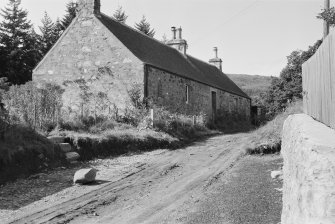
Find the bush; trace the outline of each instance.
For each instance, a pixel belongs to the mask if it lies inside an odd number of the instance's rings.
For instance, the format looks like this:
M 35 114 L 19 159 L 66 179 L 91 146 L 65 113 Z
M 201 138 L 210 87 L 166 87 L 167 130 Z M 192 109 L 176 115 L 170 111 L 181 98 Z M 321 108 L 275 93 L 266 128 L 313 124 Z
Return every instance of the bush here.
M 30 82 L 26 84 L 19 86 L 11 86 L 8 91 L 3 93 L 3 102 L 8 113 L 8 120 L 10 124 L 21 124 L 26 125 L 34 129 L 45 131 L 49 131 L 55 127 L 60 121 L 61 116 L 62 98 L 62 94 L 63 92 L 59 86 L 48 84 L 43 88 L 38 88 L 34 82 Z
M 187 115 L 176 113 L 172 113 L 165 109 L 166 108 L 160 107 L 162 108 L 154 108 L 154 128 L 158 130 L 169 134 L 175 137 L 182 138 L 192 138 L 197 137 L 201 135 L 205 132 L 209 132 L 206 126 L 206 115 L 202 114 L 191 116 L 192 115 Z

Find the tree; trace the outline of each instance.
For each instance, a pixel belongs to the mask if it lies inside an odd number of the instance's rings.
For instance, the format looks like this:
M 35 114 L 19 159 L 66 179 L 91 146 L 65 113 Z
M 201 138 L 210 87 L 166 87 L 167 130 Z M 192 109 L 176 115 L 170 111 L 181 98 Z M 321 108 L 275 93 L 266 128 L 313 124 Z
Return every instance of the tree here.
M 74 18 L 75 18 L 77 13 L 76 13 L 78 6 L 79 5 L 75 2 L 71 0 L 71 1 L 67 3 L 66 8 L 66 13 L 64 17 L 61 21 L 61 27 L 63 31 L 67 29 L 67 28 L 71 23 Z
M 59 21 L 55 23 L 54 23 L 46 12 L 45 13 L 43 19 L 41 20 L 42 24 L 39 28 L 41 32 L 41 50 L 44 56 L 47 53 L 56 42 L 60 36 L 61 32 L 60 26 L 59 25 Z
M 162 38 L 161 42 L 165 44 L 167 44 L 169 40 L 168 39 L 165 33 L 162 37 Z
M 306 62 L 309 58 L 313 56 L 323 41 L 319 40 L 306 51 L 297 50 L 292 52 L 287 58 L 287 64 L 281 72 L 279 78 L 274 78 L 266 94 L 265 99 L 265 105 L 267 109 L 270 116 L 273 116 L 282 111 L 286 108 L 289 103 L 298 99 L 302 99 L 302 64 Z
M 4 63 L 1 70 L 1 75 L 7 77 L 12 84 L 22 84 L 32 79 L 31 78 L 32 70 L 39 59 L 39 50 L 38 41 L 36 41 L 37 34 L 34 31 L 30 22 L 27 18 L 27 11 L 20 8 L 21 0 L 9 0 L 8 6 L 1 10 L 2 11 L 1 15 L 4 19 L 0 24 L 0 34 L 1 52 L 4 56 Z
M 125 24 L 128 17 L 125 13 L 126 12 L 122 9 L 121 5 L 115 12 L 113 15 L 114 18 L 118 21 Z
M 335 26 L 335 8 L 333 7 L 329 9 L 323 9 L 322 12 L 317 15 L 317 18 L 320 19 L 324 20 L 331 26 Z
M 147 21 L 145 16 L 143 16 L 141 21 L 140 22 L 135 24 L 135 28 L 142 32 L 143 33 L 151 37 L 154 37 L 155 33 L 155 30 L 150 28 L 150 23 L 148 22 Z

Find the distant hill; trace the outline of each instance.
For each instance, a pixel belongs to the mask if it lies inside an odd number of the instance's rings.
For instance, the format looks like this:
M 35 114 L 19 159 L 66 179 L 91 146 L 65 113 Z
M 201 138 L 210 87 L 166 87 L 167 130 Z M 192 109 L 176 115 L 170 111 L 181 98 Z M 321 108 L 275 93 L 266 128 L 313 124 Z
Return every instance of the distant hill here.
M 261 93 L 266 91 L 268 87 L 269 87 L 271 83 L 272 77 L 268 76 L 253 75 L 237 74 L 227 74 L 229 78 L 233 81 L 247 94 L 253 99 Z

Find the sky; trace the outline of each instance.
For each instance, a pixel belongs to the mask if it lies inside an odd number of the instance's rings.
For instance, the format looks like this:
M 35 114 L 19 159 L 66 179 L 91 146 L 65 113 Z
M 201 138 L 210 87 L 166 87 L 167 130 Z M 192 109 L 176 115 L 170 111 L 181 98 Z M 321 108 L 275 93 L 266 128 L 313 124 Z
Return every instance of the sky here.
M 128 16 L 127 24 L 132 26 L 145 15 L 156 32 L 155 38 L 161 40 L 164 34 L 170 39 L 172 26 L 183 27 L 183 37 L 188 43 L 188 54 L 205 61 L 214 57 L 213 47 L 219 47 L 219 56 L 223 61 L 223 73 L 275 76 L 279 76 L 280 72 L 286 64 L 286 58 L 292 51 L 300 49 L 305 50 L 319 39 L 321 39 L 323 26 L 321 20 L 316 19 L 316 15 L 323 9 L 324 0 L 101 0 L 101 11 L 110 16 L 121 5 Z M 28 17 L 37 29 L 45 11 L 55 20 L 65 14 L 65 5 L 70 0 L 22 0 L 22 7 L 28 11 Z M 0 8 L 4 8 L 9 0 L 0 0 Z M 331 6 L 334 6 L 335 0 L 331 0 Z

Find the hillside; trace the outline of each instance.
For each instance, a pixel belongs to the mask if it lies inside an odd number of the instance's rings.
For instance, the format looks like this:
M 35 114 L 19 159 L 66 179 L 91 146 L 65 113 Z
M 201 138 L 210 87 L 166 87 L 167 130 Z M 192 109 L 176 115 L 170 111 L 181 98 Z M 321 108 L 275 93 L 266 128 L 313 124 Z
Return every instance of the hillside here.
M 259 95 L 260 93 L 265 92 L 270 85 L 271 83 L 272 77 L 268 76 L 253 75 L 237 74 L 227 74 L 229 78 L 235 82 L 241 89 L 253 99 Z

